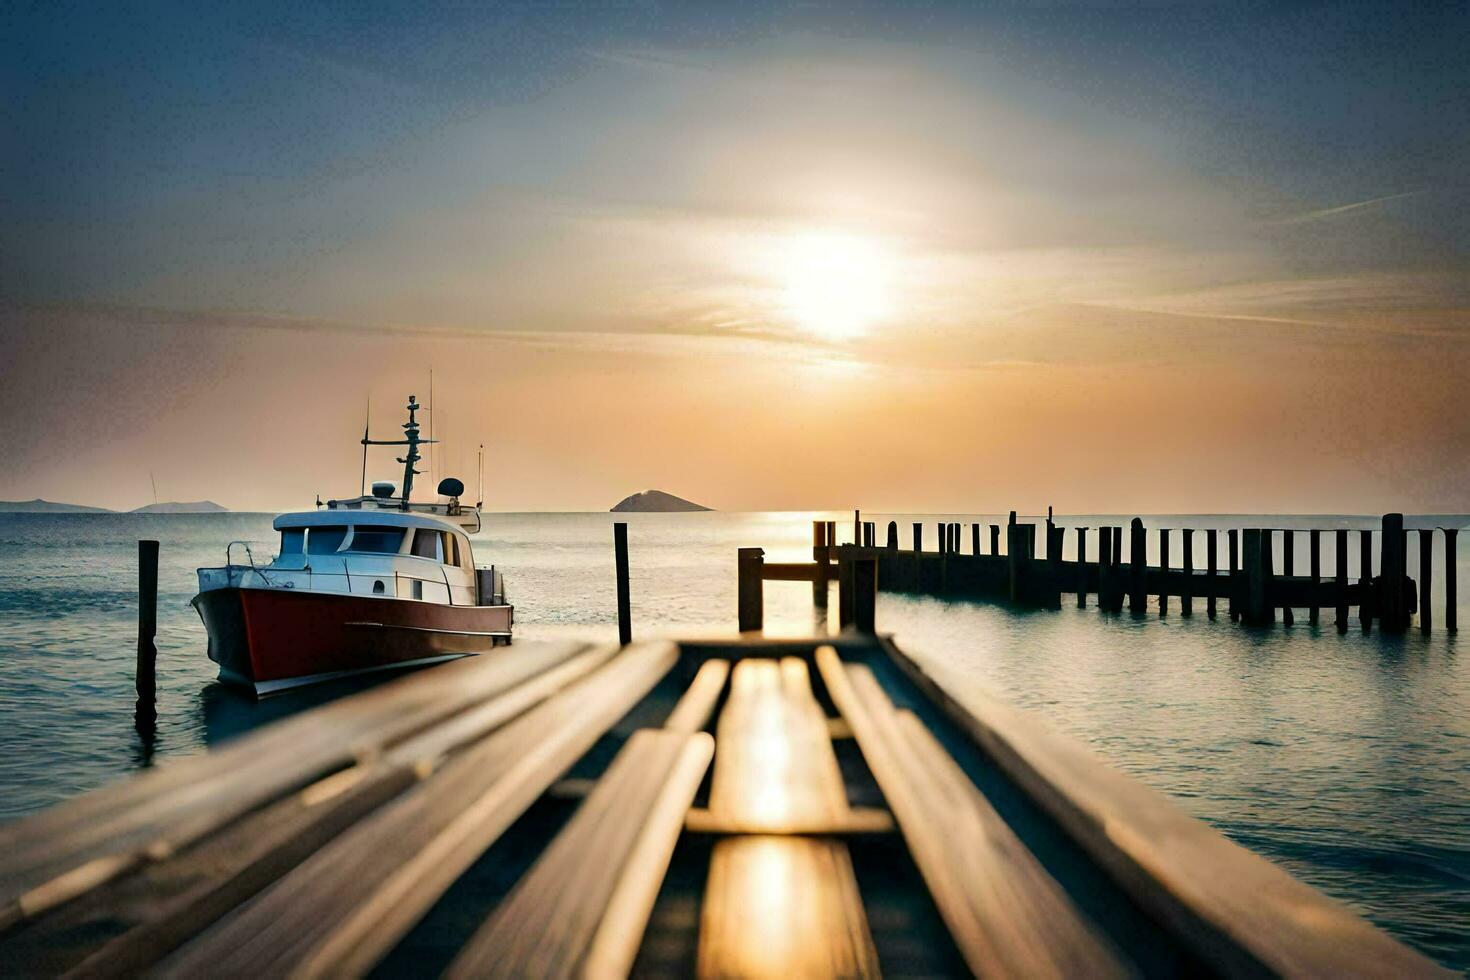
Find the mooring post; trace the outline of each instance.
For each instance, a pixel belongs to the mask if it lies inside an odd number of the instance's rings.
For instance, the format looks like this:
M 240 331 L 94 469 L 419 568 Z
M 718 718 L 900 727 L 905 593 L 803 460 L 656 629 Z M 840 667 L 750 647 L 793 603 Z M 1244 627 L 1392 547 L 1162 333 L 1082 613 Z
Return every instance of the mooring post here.
M 1358 589 L 1358 623 L 1363 624 L 1363 633 L 1373 629 L 1373 616 L 1377 602 L 1377 586 L 1373 586 L 1373 530 L 1359 530 L 1358 535 L 1358 582 L 1363 588 Z M 1381 556 L 1378 567 L 1383 568 Z
M 1230 616 L 1232 621 L 1238 621 L 1241 613 L 1240 606 L 1242 599 L 1242 585 L 1239 573 L 1239 529 L 1232 528 L 1227 531 L 1229 556 L 1228 557 L 1230 582 Z
M 738 628 L 741 633 L 763 630 L 763 548 L 738 548 Z
M 1295 575 L 1294 544 L 1295 532 L 1290 529 L 1283 529 L 1283 575 L 1289 578 Z M 1282 621 L 1284 625 L 1294 625 L 1294 612 L 1289 600 L 1283 599 L 1282 608 Z
M 1387 630 L 1400 631 L 1407 629 L 1409 622 L 1409 613 L 1407 599 L 1407 538 L 1402 514 L 1393 513 L 1383 515 L 1380 551 L 1380 572 L 1381 582 L 1379 592 L 1380 609 L 1379 616 L 1382 628 Z
M 870 548 L 875 548 L 877 543 L 876 528 L 876 522 L 865 522 L 865 545 Z
M 1159 530 L 1160 550 L 1160 581 L 1158 589 L 1158 597 L 1159 614 L 1162 618 L 1167 612 L 1168 606 L 1168 586 L 1167 581 L 1170 570 L 1170 529 L 1164 528 Z
M 1426 633 L 1431 630 L 1432 620 L 1432 605 L 1431 600 L 1433 541 L 1434 532 L 1432 528 L 1419 529 L 1420 566 L 1419 599 L 1419 623 L 1421 631 Z
M 861 545 L 861 524 L 860 511 L 855 509 L 854 514 L 853 528 L 854 534 L 853 541 L 854 545 Z
M 1110 558 L 1112 551 L 1112 542 L 1111 527 L 1102 525 L 1099 529 L 1099 551 L 1098 602 L 1099 608 L 1106 611 L 1111 611 L 1110 600 Z
M 1216 618 L 1217 612 L 1217 599 L 1216 595 L 1217 577 L 1217 547 L 1218 529 L 1207 529 L 1207 580 L 1209 584 L 1209 592 L 1207 598 L 1207 616 L 1212 620 Z
M 947 553 L 948 543 L 946 529 L 946 525 L 942 522 L 936 524 L 937 542 L 937 550 L 942 555 Z
M 1146 584 L 1147 560 L 1146 530 L 1140 517 L 1133 517 L 1130 526 L 1130 546 L 1131 578 L 1129 599 L 1130 609 L 1134 614 L 1142 614 L 1146 609 Z
M 1076 527 L 1077 541 L 1077 607 L 1084 610 L 1087 605 L 1087 597 L 1089 580 L 1087 564 L 1086 535 L 1088 528 L 1084 527 Z
M 990 547 L 992 556 L 1000 556 L 1000 525 L 992 524 L 989 529 L 990 533 Z
M 852 625 L 855 617 L 854 566 L 853 550 L 846 553 L 839 552 L 838 572 L 839 604 L 838 616 L 839 628 L 845 629 Z
M 875 611 L 877 591 L 877 575 L 878 563 L 875 558 L 859 558 L 850 563 L 852 572 L 848 579 L 851 583 L 853 593 L 852 604 L 852 625 L 857 632 L 870 635 L 875 633 Z
M 922 522 L 913 522 L 912 527 L 912 532 L 913 542 L 912 547 L 914 552 L 921 552 L 923 548 L 923 526 Z
M 826 522 L 827 531 L 826 532 L 826 542 L 829 549 L 835 549 L 838 543 L 837 537 L 837 523 L 835 520 Z
M 137 697 L 135 708 L 135 726 L 142 735 L 151 736 L 156 726 L 156 643 L 158 567 L 159 542 L 155 540 L 138 540 L 139 579 L 138 630 L 136 658 L 135 685 Z
M 1457 566 L 1457 542 L 1458 528 L 1443 528 L 1445 543 L 1445 579 L 1446 583 L 1445 610 L 1445 629 L 1450 632 L 1457 632 Z
M 961 525 L 958 521 L 952 524 L 952 537 L 953 543 L 952 552 L 955 554 L 961 554 Z
M 818 566 L 814 571 L 812 583 L 813 601 L 817 608 L 826 609 L 828 605 L 828 567 L 830 559 L 830 551 L 827 544 L 827 523 L 819 520 L 813 522 L 813 561 Z
M 898 526 L 896 521 L 890 521 L 887 527 L 887 535 L 886 546 L 889 551 L 898 551 Z
M 1349 607 L 1348 600 L 1348 565 L 1349 531 L 1345 529 L 1337 529 L 1335 535 L 1335 556 L 1336 572 L 1335 581 L 1336 603 L 1336 624 L 1339 633 L 1346 633 L 1348 626 Z
M 1021 572 L 1019 567 L 1021 547 L 1019 527 L 1014 520 L 1014 512 L 1012 512 L 1012 518 L 1007 527 L 1007 558 L 1008 592 L 1009 601 L 1016 603 L 1021 593 L 1021 584 L 1020 580 Z
M 971 522 L 972 552 L 975 556 L 981 555 L 981 524 Z
M 1320 529 L 1310 529 L 1309 534 L 1309 570 L 1312 583 L 1311 589 L 1309 611 L 1309 624 L 1315 626 L 1319 624 L 1320 614 L 1318 595 L 1321 571 L 1320 552 Z
M 1262 533 L 1262 529 L 1250 528 L 1244 530 L 1242 546 L 1243 569 L 1245 577 L 1245 597 L 1246 601 L 1245 620 L 1247 624 L 1260 624 L 1265 621 L 1267 597 L 1264 570 Z
M 1193 560 L 1192 543 L 1193 529 L 1185 528 L 1181 530 L 1182 542 L 1182 560 L 1183 582 L 1181 601 L 1181 615 L 1188 617 L 1192 616 L 1193 582 Z
M 1262 529 L 1262 542 L 1261 559 L 1263 567 L 1262 576 L 1265 588 L 1266 601 L 1265 610 L 1265 622 L 1274 624 L 1276 617 L 1276 595 L 1277 591 L 1274 581 L 1274 529 Z
M 614 533 L 617 603 L 619 639 L 620 644 L 625 645 L 632 643 L 630 607 L 627 522 L 614 522 Z

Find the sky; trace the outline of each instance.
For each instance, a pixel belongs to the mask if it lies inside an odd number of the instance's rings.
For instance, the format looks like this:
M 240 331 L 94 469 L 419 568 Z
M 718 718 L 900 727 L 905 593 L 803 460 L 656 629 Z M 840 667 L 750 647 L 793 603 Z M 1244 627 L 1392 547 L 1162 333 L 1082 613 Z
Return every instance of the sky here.
M 962 4 L 848 3 L 7 4 L 0 17 L 0 410 L 8 421 L 0 496 L 130 507 L 160 499 L 212 499 L 236 509 L 280 510 L 355 493 L 364 413 L 385 434 L 434 375 L 437 476 L 454 471 L 473 487 L 477 446 L 485 444 L 487 508 L 602 510 L 634 491 L 657 487 L 720 509 L 1094 512 L 1470 512 L 1470 5 L 1061 2 Z M 396 476 L 386 452 L 369 476 Z

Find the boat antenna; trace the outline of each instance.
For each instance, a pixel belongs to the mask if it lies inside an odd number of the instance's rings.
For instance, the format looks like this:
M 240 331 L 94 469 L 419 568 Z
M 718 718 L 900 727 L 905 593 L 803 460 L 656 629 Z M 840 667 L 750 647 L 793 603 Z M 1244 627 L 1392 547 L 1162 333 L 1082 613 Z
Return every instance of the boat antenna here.
M 360 497 L 366 496 L 366 482 L 367 448 L 369 444 L 370 412 L 370 393 L 366 400 L 364 432 L 362 443 L 362 470 L 360 490 Z
M 479 446 L 478 463 L 478 476 L 477 498 L 476 510 L 483 509 L 483 483 L 484 461 L 484 447 L 482 442 Z
M 364 437 L 363 445 L 403 445 L 409 447 L 406 456 L 397 458 L 397 462 L 405 465 L 400 509 L 408 511 L 414 475 L 423 475 L 413 467 L 423 458 L 417 450 L 420 445 L 430 444 L 434 441 L 419 438 L 419 423 L 415 415 L 421 408 L 414 395 L 410 395 L 408 405 L 409 421 L 403 424 L 405 438 L 401 440 L 374 440 Z
M 433 444 L 434 424 L 435 415 L 434 408 L 433 381 L 433 371 L 431 365 L 429 371 L 429 396 L 427 406 L 427 411 L 429 423 L 429 442 Z M 437 471 L 437 457 L 431 448 L 429 455 L 429 474 L 433 483 L 436 479 Z
M 156 485 L 156 479 L 153 472 L 150 469 L 150 481 L 152 486 L 153 500 L 154 504 L 158 505 L 158 497 Z

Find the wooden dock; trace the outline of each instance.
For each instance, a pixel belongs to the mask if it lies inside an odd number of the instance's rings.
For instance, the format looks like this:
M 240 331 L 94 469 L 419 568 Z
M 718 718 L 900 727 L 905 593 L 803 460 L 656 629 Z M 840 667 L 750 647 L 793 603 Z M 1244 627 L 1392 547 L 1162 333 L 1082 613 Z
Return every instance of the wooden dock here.
M 624 647 L 525 643 L 412 674 L 271 726 L 206 755 L 177 761 L 0 828 L 0 962 L 10 974 L 210 976 L 609 976 L 802 977 L 906 975 L 1080 976 L 1155 975 L 1431 976 L 1448 973 L 1016 709 L 980 696 L 959 704 L 889 640 L 852 633 L 829 639 L 635 643 Z
M 1416 611 L 1421 631 L 1428 632 L 1433 621 L 1430 599 L 1435 530 L 1419 529 L 1419 580 L 1409 577 L 1403 514 L 1384 514 L 1380 531 L 1336 529 L 1331 534 L 1334 570 L 1322 565 L 1323 529 L 1155 529 L 1160 565 L 1148 565 L 1148 529 L 1135 517 L 1128 530 L 1128 558 L 1124 560 L 1124 529 L 1119 526 L 1065 528 L 1048 519 L 1044 524 L 1018 522 L 1013 511 L 1007 525 L 970 524 L 971 552 L 962 551 L 963 529 L 957 522 L 935 524 L 937 550 L 924 550 L 924 524 L 913 522 L 909 550 L 900 550 L 898 523 L 888 523 L 885 544 L 879 545 L 876 526 L 855 516 L 852 543 L 838 544 L 836 522 L 814 521 L 812 562 L 765 562 L 762 548 L 739 549 L 739 621 L 741 632 L 759 631 L 763 625 L 763 581 L 811 581 L 814 601 L 825 608 L 829 581 L 839 583 L 839 624 L 873 632 L 872 597 L 882 591 L 962 599 L 988 599 L 1041 608 L 1060 608 L 1063 594 L 1075 595 L 1078 607 L 1088 606 L 1090 596 L 1102 612 L 1144 614 L 1153 597 L 1159 616 L 1168 615 L 1171 599 L 1178 599 L 1180 615 L 1192 616 L 1198 602 L 1211 620 L 1223 609 L 1232 619 L 1249 625 L 1294 624 L 1296 610 L 1305 610 L 1309 624 L 1318 625 L 1322 608 L 1334 611 L 1337 630 L 1346 632 L 1353 609 L 1364 630 L 1376 620 L 1384 631 L 1407 630 Z M 1456 631 L 1456 530 L 1442 528 L 1445 630 Z M 1359 541 L 1360 573 L 1354 580 L 1347 575 L 1353 536 Z M 1299 569 L 1295 557 L 1298 537 L 1307 543 L 1307 569 Z M 1068 533 L 1073 536 L 1075 558 L 1063 559 Z M 1196 534 L 1203 538 L 1204 561 L 1196 563 Z M 1179 565 L 1171 561 L 1171 543 L 1179 542 Z M 1282 569 L 1275 568 L 1276 542 L 1281 542 Z M 1095 559 L 1089 560 L 1089 537 L 1095 541 Z

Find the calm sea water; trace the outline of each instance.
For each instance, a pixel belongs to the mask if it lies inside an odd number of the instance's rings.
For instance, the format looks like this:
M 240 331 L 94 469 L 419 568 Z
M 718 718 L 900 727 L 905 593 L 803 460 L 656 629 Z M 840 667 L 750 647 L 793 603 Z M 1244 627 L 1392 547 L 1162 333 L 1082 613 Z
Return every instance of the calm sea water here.
M 1267 856 L 1447 965 L 1470 970 L 1470 643 L 1445 632 L 1364 635 L 1356 618 L 1341 636 L 1328 609 L 1320 626 L 1250 630 L 1197 613 L 1112 617 L 1074 608 L 1068 596 L 1061 612 L 1013 612 L 999 606 L 882 596 L 877 620 L 961 697 L 983 688 L 1031 710 L 1239 842 Z M 269 515 L 0 515 L 0 819 L 20 816 L 171 757 L 194 753 L 262 722 L 342 692 L 342 687 L 251 703 L 216 685 L 199 620 L 189 605 L 196 566 L 222 564 L 227 540 L 246 539 L 260 556 L 274 548 Z M 735 629 L 735 548 L 762 545 L 771 560 L 809 560 L 811 519 L 849 514 L 623 515 L 629 521 L 634 624 L 637 636 L 730 634 Z M 505 515 L 488 515 L 476 555 L 505 571 L 521 637 L 615 637 L 610 514 Z M 132 730 L 137 538 L 160 539 L 158 735 L 150 746 Z M 807 584 L 767 583 L 767 632 L 807 634 L 817 625 Z M 1377 527 L 1377 519 L 1146 517 L 1149 526 Z M 1470 628 L 1470 545 L 1460 545 L 1461 619 Z M 1434 607 L 1437 624 L 1443 622 L 1443 537 L 1436 536 Z M 968 514 L 925 517 L 931 548 L 937 520 L 977 520 Z M 1126 520 L 1089 515 L 1058 521 L 1094 526 Z M 910 516 L 865 515 L 881 522 L 897 518 L 907 548 Z M 1410 526 L 1467 523 L 1458 518 L 1410 519 Z M 1417 535 L 1410 535 L 1410 571 L 1418 577 Z M 1331 535 L 1325 535 L 1324 569 L 1333 567 Z M 1298 543 L 1298 568 L 1306 564 L 1305 536 Z M 1357 576 L 1355 535 L 1350 574 Z

